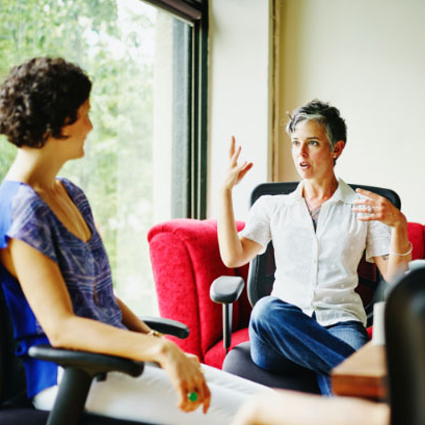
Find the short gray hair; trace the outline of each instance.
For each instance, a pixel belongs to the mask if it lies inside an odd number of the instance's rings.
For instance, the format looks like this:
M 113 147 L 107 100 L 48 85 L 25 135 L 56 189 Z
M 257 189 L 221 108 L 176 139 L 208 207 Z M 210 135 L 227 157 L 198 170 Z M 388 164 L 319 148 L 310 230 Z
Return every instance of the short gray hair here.
M 286 131 L 290 135 L 295 132 L 296 126 L 301 122 L 306 120 L 309 121 L 313 121 L 324 126 L 331 149 L 332 149 L 337 141 L 342 140 L 346 144 L 347 134 L 347 129 L 345 121 L 340 115 L 340 113 L 338 109 L 316 99 L 299 108 L 293 111 L 292 115 L 289 115 L 290 119 L 286 127 Z

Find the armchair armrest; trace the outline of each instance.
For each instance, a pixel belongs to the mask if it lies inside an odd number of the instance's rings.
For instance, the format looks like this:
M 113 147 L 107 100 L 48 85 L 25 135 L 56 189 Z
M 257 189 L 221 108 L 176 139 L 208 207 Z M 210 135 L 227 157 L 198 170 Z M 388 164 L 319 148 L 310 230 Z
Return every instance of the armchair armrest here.
M 80 425 L 81 419 L 89 390 L 94 377 L 101 380 L 105 379 L 108 372 L 113 371 L 117 371 L 128 374 L 134 377 L 141 375 L 144 367 L 144 363 L 114 356 L 78 351 L 55 348 L 47 345 L 32 346 L 29 351 L 29 356 L 42 360 L 54 362 L 63 367 L 65 370 L 53 408 L 48 417 L 47 425 Z
M 140 317 L 141 320 L 147 324 L 150 328 L 155 330 L 164 334 L 171 335 L 179 338 L 184 339 L 188 337 L 190 332 L 189 328 L 183 323 L 170 319 L 154 317 Z
M 40 345 L 29 348 L 29 356 L 42 360 L 54 362 L 65 369 L 56 400 L 48 419 L 47 425 L 79 425 L 81 420 L 90 387 L 93 379 L 105 380 L 108 372 L 117 371 L 136 377 L 142 374 L 144 367 L 144 363 L 120 357 L 74 350 L 68 350 L 56 348 L 46 345 Z M 149 327 L 162 333 L 172 335 L 182 339 L 187 338 L 189 334 L 189 328 L 183 323 L 170 319 L 147 317 L 140 317 Z
M 233 303 L 239 299 L 244 287 L 244 281 L 242 277 L 232 276 L 222 276 L 216 279 L 215 279 L 210 288 L 210 297 L 214 302 L 222 304 L 223 312 L 223 343 L 226 353 L 227 353 L 231 343 L 232 317 Z
M 217 303 L 228 304 L 232 303 L 238 300 L 243 290 L 244 286 L 244 281 L 242 277 L 232 276 L 220 276 L 219 278 L 215 279 L 210 288 L 210 297 L 213 301 Z
M 118 371 L 134 377 L 140 376 L 144 368 L 144 362 L 138 362 L 124 358 L 110 355 L 100 354 L 82 351 L 61 349 L 46 345 L 38 345 L 29 348 L 29 355 L 34 358 L 47 361 L 51 361 L 64 368 L 71 367 L 75 367 L 85 371 L 89 376 L 103 379 L 109 371 Z

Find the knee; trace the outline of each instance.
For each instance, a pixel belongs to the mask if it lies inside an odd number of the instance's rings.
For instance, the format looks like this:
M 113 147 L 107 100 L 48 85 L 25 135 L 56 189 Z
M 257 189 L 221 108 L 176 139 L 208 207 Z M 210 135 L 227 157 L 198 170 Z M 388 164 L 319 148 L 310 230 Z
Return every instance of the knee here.
M 273 328 L 278 323 L 290 323 L 293 317 L 297 315 L 297 313 L 301 313 L 301 310 L 297 307 L 272 296 L 268 296 L 260 299 L 255 305 L 251 313 L 250 322 L 250 329 L 254 332 L 264 332 L 272 326 Z
M 275 322 L 277 312 L 280 310 L 279 305 L 283 301 L 271 296 L 267 296 L 260 299 L 255 305 L 251 313 L 250 322 L 250 326 L 252 330 L 257 331 L 261 330 L 263 331 L 271 324 Z
M 273 303 L 273 298 L 270 296 L 266 296 L 257 301 L 252 310 L 250 319 L 251 323 L 260 323 L 268 320 L 268 317 L 270 313 L 271 307 Z

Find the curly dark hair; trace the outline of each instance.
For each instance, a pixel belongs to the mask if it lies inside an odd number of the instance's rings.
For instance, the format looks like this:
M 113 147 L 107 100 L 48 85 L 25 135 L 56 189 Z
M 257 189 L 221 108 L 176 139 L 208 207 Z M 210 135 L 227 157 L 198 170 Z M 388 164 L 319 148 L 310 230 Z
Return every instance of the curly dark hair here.
M 19 147 L 26 146 L 36 148 L 42 148 L 50 136 L 60 139 L 67 138 L 62 133 L 63 126 L 74 123 L 78 118 L 78 109 L 89 98 L 92 84 L 89 78 L 80 67 L 61 58 L 38 57 L 29 60 L 20 65 L 13 68 L 0 87 L 0 134 L 4 134 L 10 142 Z
M 286 128 L 287 133 L 290 135 L 294 132 L 298 123 L 305 120 L 312 120 L 323 125 L 326 131 L 331 148 L 334 146 L 337 141 L 342 140 L 345 144 L 347 140 L 347 129 L 345 121 L 340 115 L 340 111 L 335 107 L 331 106 L 327 103 L 315 99 L 305 105 L 295 110 L 292 114 Z

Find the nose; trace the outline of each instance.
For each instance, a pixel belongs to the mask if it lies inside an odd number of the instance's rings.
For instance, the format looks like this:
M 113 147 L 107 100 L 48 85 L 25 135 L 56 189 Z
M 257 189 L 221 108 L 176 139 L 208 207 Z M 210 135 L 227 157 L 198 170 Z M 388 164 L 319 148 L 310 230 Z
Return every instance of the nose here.
M 307 148 L 306 144 L 302 143 L 301 143 L 299 147 L 299 155 L 303 156 L 301 157 L 306 157 L 307 155 Z

